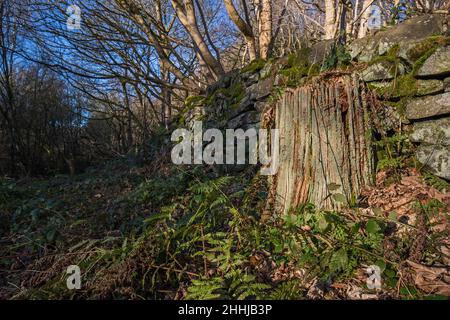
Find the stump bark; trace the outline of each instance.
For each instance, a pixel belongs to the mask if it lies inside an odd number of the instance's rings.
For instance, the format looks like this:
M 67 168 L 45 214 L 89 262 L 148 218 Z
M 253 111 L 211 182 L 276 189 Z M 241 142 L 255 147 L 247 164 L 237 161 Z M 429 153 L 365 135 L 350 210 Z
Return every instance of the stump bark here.
M 307 85 L 286 91 L 277 103 L 275 110 L 275 127 L 280 130 L 280 166 L 274 183 L 275 189 L 275 207 L 277 211 L 285 212 L 304 203 L 312 203 L 321 209 L 338 209 L 351 203 L 355 200 L 364 186 L 372 184 L 374 176 L 374 153 L 372 149 L 373 129 L 377 114 L 368 98 L 369 91 L 357 75 L 335 75 L 315 79 Z

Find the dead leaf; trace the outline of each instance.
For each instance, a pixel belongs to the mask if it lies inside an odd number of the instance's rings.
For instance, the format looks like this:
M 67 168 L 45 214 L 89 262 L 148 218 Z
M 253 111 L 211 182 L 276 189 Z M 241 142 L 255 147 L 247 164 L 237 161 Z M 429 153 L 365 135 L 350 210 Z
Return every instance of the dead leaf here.
M 438 294 L 448 296 L 450 296 L 450 273 L 447 267 L 429 267 L 407 260 L 407 262 L 414 272 L 414 276 L 413 278 L 416 286 L 425 292 L 429 294 Z

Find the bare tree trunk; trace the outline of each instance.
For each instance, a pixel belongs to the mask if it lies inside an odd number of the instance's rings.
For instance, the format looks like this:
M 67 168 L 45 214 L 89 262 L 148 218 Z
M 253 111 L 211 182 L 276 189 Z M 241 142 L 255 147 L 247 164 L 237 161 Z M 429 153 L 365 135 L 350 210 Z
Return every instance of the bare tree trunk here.
M 276 126 L 280 131 L 280 154 L 279 169 L 275 181 L 276 195 L 275 206 L 277 211 L 285 212 L 304 203 L 312 203 L 322 209 L 337 209 L 350 203 L 360 192 L 363 187 L 372 183 L 374 168 L 374 159 L 372 149 L 372 138 L 368 134 L 376 115 L 371 112 L 371 105 L 368 101 L 368 93 L 363 83 L 355 76 L 335 76 L 329 79 L 316 79 L 313 83 L 286 92 L 276 105 Z
M 358 34 L 358 38 L 362 38 L 366 36 L 367 35 L 368 27 L 368 23 L 371 12 L 370 11 L 370 5 L 375 1 L 371 0 L 364 0 L 362 8 L 362 12 L 359 14 L 361 15 L 360 22 L 359 30 Z
M 224 0 L 225 6 L 229 15 L 231 19 L 237 27 L 244 37 L 247 44 L 250 61 L 251 61 L 257 58 L 256 42 L 252 26 L 248 24 L 245 20 L 241 18 L 237 10 L 234 5 L 232 0 Z
M 335 0 L 325 0 L 325 16 L 324 31 L 325 29 L 324 39 L 332 39 L 335 37 L 336 31 L 336 7 Z
M 168 129 L 172 115 L 172 107 L 171 94 L 170 90 L 167 89 L 169 88 L 163 88 L 163 103 L 164 121 L 164 125 L 166 129 Z M 163 79 L 166 81 L 171 81 L 167 78 L 169 78 L 169 73 L 165 71 L 164 71 L 163 75 Z
M 201 58 L 211 71 L 215 78 L 217 79 L 224 74 L 224 70 L 222 66 L 218 60 L 214 57 L 204 39 L 198 27 L 195 12 L 195 6 L 192 0 L 182 0 L 183 4 L 180 2 L 181 0 L 172 0 L 172 4 L 180 21 L 188 32 L 200 54 Z
M 71 159 L 66 158 L 64 159 L 68 167 L 70 176 L 74 176 L 76 173 L 75 160 L 70 158 Z
M 270 45 L 272 38 L 272 7 L 271 0 L 261 0 L 260 5 L 261 3 L 260 17 L 259 21 L 260 25 L 259 45 L 260 51 L 260 57 L 265 60 L 269 58 L 270 53 L 269 51 Z
M 341 45 L 345 45 L 346 43 L 347 20 L 347 10 L 348 12 L 347 6 L 345 3 L 341 3 L 341 8 L 339 22 L 339 44 Z

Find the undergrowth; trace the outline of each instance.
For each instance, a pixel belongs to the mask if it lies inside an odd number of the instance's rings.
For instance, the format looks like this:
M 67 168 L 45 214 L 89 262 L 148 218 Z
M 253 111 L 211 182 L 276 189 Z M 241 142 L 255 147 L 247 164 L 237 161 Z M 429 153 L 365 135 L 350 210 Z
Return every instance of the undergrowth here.
M 255 176 L 253 171 L 246 171 L 232 175 L 221 175 L 198 168 L 171 168 L 166 175 L 151 175 L 145 179 L 119 165 L 113 172 L 93 172 L 73 180 L 62 177 L 47 181 L 33 181 L 17 190 L 10 180 L 3 180 L 1 186 L 2 208 L 16 208 L 8 222 L 11 227 L 1 238 L 9 244 L 2 247 L 0 264 L 2 268 L 42 270 L 38 274 L 2 273 L 4 283 L 26 283 L 25 289 L 11 287 L 2 294 L 10 298 L 85 298 L 144 299 L 302 299 L 308 296 L 308 289 L 314 284 L 326 294 L 335 294 L 332 284 L 345 282 L 355 278 L 364 266 L 377 265 L 385 276 L 384 290 L 390 292 L 399 286 L 399 264 L 408 257 L 411 243 L 407 238 L 396 239 L 405 244 L 394 249 L 396 258 L 386 254 L 385 239 L 391 239 L 392 226 L 401 223 L 394 217 L 378 212 L 371 216 L 356 208 L 338 212 L 320 210 L 308 203 L 283 215 L 274 214 L 262 223 L 261 217 L 269 191 L 265 177 Z M 65 288 L 65 268 L 73 264 L 79 265 L 83 273 L 83 290 L 72 292 Z M 114 197 L 107 196 L 107 191 L 117 188 Z M 29 198 L 19 197 L 24 192 L 28 192 Z M 49 185 L 54 189 L 52 193 L 47 192 Z

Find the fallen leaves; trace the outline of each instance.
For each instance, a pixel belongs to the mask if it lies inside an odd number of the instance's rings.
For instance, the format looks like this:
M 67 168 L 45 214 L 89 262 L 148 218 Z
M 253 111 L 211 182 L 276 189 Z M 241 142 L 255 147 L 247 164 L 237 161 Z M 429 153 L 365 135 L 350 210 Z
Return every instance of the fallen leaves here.
M 447 210 L 450 209 L 450 192 L 443 193 L 428 185 L 424 182 L 422 177 L 415 168 L 407 170 L 399 182 L 393 183 L 388 186 L 383 186 L 389 175 L 386 171 L 378 172 L 376 179 L 376 187 L 367 188 L 363 191 L 362 195 L 367 198 L 368 205 L 373 208 L 379 208 L 388 213 L 395 211 L 399 216 L 406 215 L 413 215 L 414 211 L 411 205 L 418 201 L 421 203 L 425 203 L 432 199 L 435 199 L 447 205 Z
M 413 278 L 416 286 L 425 292 L 429 294 L 437 294 L 441 295 L 450 296 L 450 271 L 448 267 L 428 267 L 418 263 L 413 262 L 408 260 L 407 263 L 411 268 L 414 274 Z

